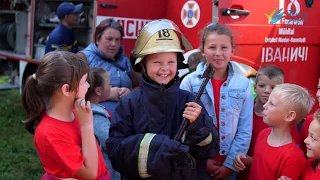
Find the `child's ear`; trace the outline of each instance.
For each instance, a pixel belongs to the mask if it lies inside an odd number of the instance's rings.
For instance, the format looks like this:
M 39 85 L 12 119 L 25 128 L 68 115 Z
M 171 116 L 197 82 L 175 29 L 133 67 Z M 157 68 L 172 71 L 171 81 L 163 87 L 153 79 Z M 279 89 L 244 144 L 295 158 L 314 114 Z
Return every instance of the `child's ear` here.
M 95 90 L 95 94 L 99 96 L 101 96 L 101 91 L 102 91 L 100 87 L 96 87 Z
M 68 97 L 71 95 L 70 89 L 70 85 L 68 84 L 64 84 L 61 88 L 61 90 L 63 94 L 64 95 Z
M 289 111 L 289 112 L 285 119 L 286 122 L 293 122 L 295 120 L 296 116 L 296 112 L 294 111 Z

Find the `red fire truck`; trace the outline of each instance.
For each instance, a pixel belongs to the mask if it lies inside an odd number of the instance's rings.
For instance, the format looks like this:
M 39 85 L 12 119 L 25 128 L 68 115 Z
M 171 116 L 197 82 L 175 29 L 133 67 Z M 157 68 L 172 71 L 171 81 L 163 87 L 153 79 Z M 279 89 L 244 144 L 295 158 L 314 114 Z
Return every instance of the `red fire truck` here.
M 274 64 L 282 68 L 285 74 L 285 82 L 294 83 L 305 87 L 315 94 L 317 85 L 320 75 L 320 31 L 320 2 L 311 0 L 263 0 L 259 1 L 253 0 L 159 0 L 155 1 L 145 0 L 68 0 L 75 4 L 84 3 L 84 17 L 79 25 L 74 28 L 78 34 L 80 46 L 85 47 L 91 42 L 94 28 L 103 18 L 112 17 L 118 20 L 123 26 L 125 33 L 123 43 L 125 51 L 128 56 L 132 50 L 139 31 L 145 24 L 154 19 L 166 18 L 174 21 L 196 49 L 200 44 L 200 34 L 202 29 L 209 24 L 216 23 L 227 25 L 232 29 L 235 35 L 236 48 L 232 59 L 236 64 L 240 64 L 239 69 L 244 73 L 250 67 L 257 69 L 264 64 Z M 20 81 L 23 85 L 26 76 L 34 72 L 44 52 L 44 44 L 45 38 L 56 25 L 52 16 L 58 5 L 64 0 L 31 0 L 26 8 L 22 10 L 12 10 L 8 9 L 0 10 L 0 23 L 4 24 L 11 18 L 13 24 L 7 25 L 9 29 L 6 34 L 8 40 L 12 42 L 11 48 L 5 49 L 0 49 L 0 59 L 19 60 Z M 15 33 L 10 32 L 11 28 Z

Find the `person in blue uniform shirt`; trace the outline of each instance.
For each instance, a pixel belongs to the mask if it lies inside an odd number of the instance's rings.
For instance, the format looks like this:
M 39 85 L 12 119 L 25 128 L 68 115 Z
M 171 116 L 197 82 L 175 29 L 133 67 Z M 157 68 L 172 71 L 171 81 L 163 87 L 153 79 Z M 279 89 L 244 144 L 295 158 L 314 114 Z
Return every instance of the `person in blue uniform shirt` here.
M 73 52 L 75 53 L 78 52 L 78 43 L 75 34 L 72 29 L 72 26 L 78 24 L 80 20 L 80 17 L 82 12 L 83 4 L 79 4 L 75 5 L 71 3 L 67 2 L 62 2 L 59 6 L 56 13 L 59 19 L 60 19 L 60 23 L 49 35 L 47 39 L 46 44 L 45 53 L 47 53 L 53 51 L 57 49 L 62 50 Z

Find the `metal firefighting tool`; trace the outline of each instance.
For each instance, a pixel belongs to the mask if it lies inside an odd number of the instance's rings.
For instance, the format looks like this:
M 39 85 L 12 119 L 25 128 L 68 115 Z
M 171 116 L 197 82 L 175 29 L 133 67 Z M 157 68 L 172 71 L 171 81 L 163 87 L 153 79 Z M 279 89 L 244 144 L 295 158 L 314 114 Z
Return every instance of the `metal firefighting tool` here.
M 202 83 L 200 88 L 194 101 L 192 101 L 198 103 L 203 92 L 208 82 L 212 77 L 213 79 L 214 71 L 210 63 L 207 63 L 207 66 L 204 72 L 201 77 L 204 78 L 205 78 Z M 189 124 L 189 120 L 185 118 L 184 118 L 175 137 L 174 139 L 178 141 L 180 141 L 181 138 L 184 132 Z

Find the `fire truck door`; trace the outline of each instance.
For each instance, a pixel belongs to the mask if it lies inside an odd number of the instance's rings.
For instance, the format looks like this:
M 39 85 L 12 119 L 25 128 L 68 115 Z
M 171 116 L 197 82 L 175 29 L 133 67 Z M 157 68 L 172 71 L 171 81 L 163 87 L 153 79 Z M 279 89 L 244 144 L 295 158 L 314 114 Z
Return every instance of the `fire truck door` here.
M 320 7 L 320 1 L 314 1 L 313 2 L 302 0 L 264 0 L 260 1 L 252 0 L 218 0 L 218 20 L 219 24 L 223 24 L 229 26 L 233 31 L 235 38 L 234 38 L 236 46 L 232 60 L 245 64 L 257 69 L 264 64 L 273 64 L 278 66 L 284 71 L 285 77 L 285 81 L 289 83 L 294 83 L 306 87 L 314 93 L 316 89 L 318 80 L 320 75 L 320 61 L 319 57 L 320 53 L 320 37 L 315 32 L 320 32 L 320 23 L 317 19 L 320 15 L 320 11 L 315 7 Z

